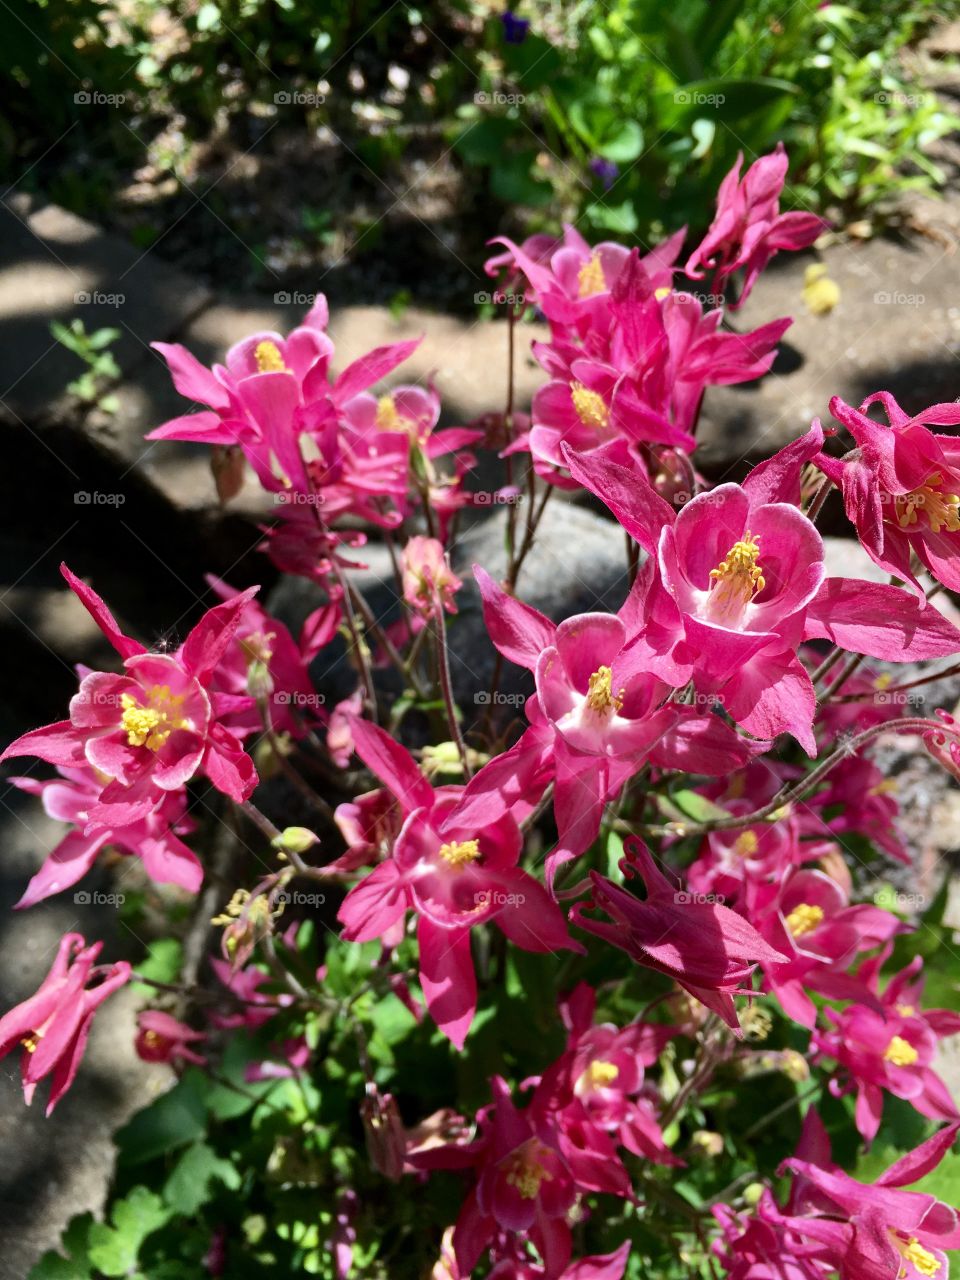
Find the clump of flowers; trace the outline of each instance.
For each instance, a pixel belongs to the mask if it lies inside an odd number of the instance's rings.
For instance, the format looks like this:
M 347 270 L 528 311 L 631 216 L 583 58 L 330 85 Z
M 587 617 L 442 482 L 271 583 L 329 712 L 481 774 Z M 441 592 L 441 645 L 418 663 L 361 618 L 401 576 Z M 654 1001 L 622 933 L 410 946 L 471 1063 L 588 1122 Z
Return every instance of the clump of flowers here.
M 744 333 L 727 322 L 774 253 L 811 246 L 821 220 L 778 211 L 787 160 L 781 149 L 726 178 L 707 237 L 684 257 L 682 232 L 645 253 L 611 241 L 591 247 L 576 231 L 499 244 L 486 269 L 549 326 L 532 350 L 545 375 L 527 416 L 509 400 L 476 423 L 445 425 L 435 387 L 385 383 L 417 346 L 395 342 L 339 369 L 322 298 L 291 333 L 253 333 L 209 369 L 183 348 L 157 343 L 180 393 L 200 407 L 150 433 L 210 445 L 221 498 L 238 492 L 243 462 L 277 504 L 262 549 L 301 585 L 297 612 L 210 578 L 211 602 L 178 649 L 155 651 L 122 630 L 99 595 L 64 566 L 64 575 L 118 655 L 112 671 L 82 671 L 65 719 L 23 734 L 3 754 L 53 767 L 13 779 L 67 829 L 16 903 L 23 910 L 104 873 L 135 878 L 138 904 L 125 921 L 148 955 L 101 963 L 102 943 L 67 932 L 38 992 L 0 1017 L 0 1055 L 18 1055 L 26 1102 L 49 1079 L 48 1112 L 68 1093 L 98 1010 L 119 989 L 137 983 L 135 1052 L 177 1082 L 124 1129 L 109 1222 L 79 1221 L 39 1275 L 239 1275 L 518 1280 L 717 1280 L 946 1280 L 960 1234 L 951 1201 L 960 1115 L 944 1075 L 941 1042 L 960 1031 L 960 961 L 898 818 L 897 790 L 870 752 L 881 737 L 908 733 L 958 777 L 960 729 L 948 710 L 925 714 L 922 688 L 956 669 L 960 640 L 941 589 L 960 586 L 960 458 L 956 404 L 909 414 L 882 391 L 855 408 L 833 399 L 830 432 L 819 421 L 736 483 L 708 484 L 697 471 L 697 418 L 709 386 L 754 380 L 770 370 L 787 318 Z M 627 544 L 620 608 L 550 618 L 528 599 L 523 568 L 556 491 L 589 492 L 610 512 L 611 545 Z M 831 500 L 891 583 L 828 576 L 818 518 Z M 503 524 L 505 569 L 463 562 L 458 533 L 476 507 Z M 394 572 L 389 608 L 364 589 L 364 548 L 376 538 Z M 505 473 L 497 504 L 473 479 L 481 448 Z M 527 20 L 506 13 L 508 39 L 522 44 Z

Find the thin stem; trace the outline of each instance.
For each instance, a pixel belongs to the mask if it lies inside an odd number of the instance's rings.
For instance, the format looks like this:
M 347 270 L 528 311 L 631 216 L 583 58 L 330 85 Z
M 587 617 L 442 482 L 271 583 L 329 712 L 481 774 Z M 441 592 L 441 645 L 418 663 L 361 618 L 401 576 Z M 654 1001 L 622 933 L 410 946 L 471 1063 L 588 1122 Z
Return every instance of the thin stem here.
M 833 682 L 824 689 L 820 699 L 821 702 L 827 699 L 839 689 L 856 671 L 865 660 L 865 655 L 854 655 Z
M 636 831 L 643 834 L 661 836 L 678 834 L 678 828 L 682 827 L 684 835 L 700 835 L 719 830 L 733 830 L 765 822 L 787 806 L 802 799 L 813 790 L 840 760 L 852 754 L 871 741 L 894 728 L 896 732 L 907 733 L 934 729 L 942 733 L 945 727 L 941 722 L 923 717 L 916 717 L 874 725 L 842 743 L 802 780 L 794 786 L 782 789 L 768 804 L 748 815 L 709 820 L 698 824 L 650 824 L 637 826 Z
M 807 518 L 813 523 L 815 523 L 833 486 L 833 482 L 828 477 L 824 477 L 814 494 L 812 498 L 806 514 Z
M 461 762 L 465 781 L 469 781 L 472 776 L 469 763 L 467 750 L 459 725 L 450 672 L 445 621 L 442 608 L 438 602 L 433 624 L 437 651 L 439 680 L 452 740 L 456 744 Z
M 910 681 L 899 684 L 886 686 L 880 691 L 883 695 L 887 695 L 908 690 L 926 684 L 936 682 L 960 674 L 960 662 L 942 671 L 930 673 Z M 835 703 L 849 703 L 867 700 L 877 697 L 876 691 L 867 693 L 840 695 L 829 699 Z

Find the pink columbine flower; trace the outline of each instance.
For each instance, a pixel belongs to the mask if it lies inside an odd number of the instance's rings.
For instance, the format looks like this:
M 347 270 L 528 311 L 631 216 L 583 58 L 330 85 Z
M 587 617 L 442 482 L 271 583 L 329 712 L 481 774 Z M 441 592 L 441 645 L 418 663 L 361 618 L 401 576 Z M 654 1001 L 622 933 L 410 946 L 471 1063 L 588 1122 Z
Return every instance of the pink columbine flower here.
M 648 648 L 647 667 L 679 686 L 691 677 L 699 694 L 714 697 L 747 732 L 766 739 L 790 731 L 811 755 L 817 751 L 812 726 L 816 700 L 811 680 L 796 655 L 803 639 L 827 639 L 850 651 L 892 661 L 913 661 L 960 652 L 960 632 L 931 605 L 896 587 L 857 579 L 825 577 L 823 542 L 814 526 L 798 509 L 800 468 L 820 450 L 824 435 L 816 422 L 809 433 L 754 469 L 742 485 L 724 484 L 691 500 L 678 514 L 636 474 L 598 456 L 566 454 L 572 474 L 609 506 L 622 525 L 650 554 L 634 590 L 645 602 L 646 628 L 639 641 Z
M 318 701 L 309 673 L 309 663 L 335 637 L 342 612 L 337 604 L 327 603 L 312 611 L 304 621 L 296 641 L 284 624 L 266 612 L 257 600 L 247 598 L 232 642 L 217 666 L 210 686 L 221 696 L 216 699 L 221 722 L 241 737 L 264 729 L 261 708 L 266 706 L 273 731 L 301 739 L 318 716 Z M 211 574 L 205 580 L 220 599 L 229 601 L 242 594 Z
M 408 1160 L 417 1168 L 473 1169 L 476 1185 L 464 1202 L 453 1235 L 454 1256 L 461 1273 L 468 1275 L 491 1244 L 508 1246 L 512 1237 L 531 1238 L 543 1260 L 543 1280 L 557 1280 L 566 1273 L 572 1249 L 572 1238 L 568 1217 L 579 1192 L 598 1191 L 630 1199 L 630 1182 L 611 1145 L 604 1143 L 604 1135 L 596 1132 L 594 1149 L 585 1151 L 575 1143 L 563 1144 L 561 1126 L 545 1111 L 537 1094 L 522 1112 L 514 1105 L 506 1082 L 498 1076 L 491 1081 L 495 1102 L 477 1115 L 481 1133 L 473 1143 L 451 1143 L 410 1153 Z
M 549 781 L 554 780 L 554 808 L 560 844 L 547 861 L 548 880 L 562 863 L 585 852 L 598 833 L 604 806 L 646 762 L 701 773 L 723 774 L 742 765 L 752 747 L 712 713 L 666 700 L 670 687 L 649 672 L 645 651 L 634 646 L 638 599 L 632 594 L 617 615 L 597 613 L 578 615 L 556 626 L 540 612 L 504 593 L 478 565 L 473 569 L 483 598 L 485 619 L 491 639 L 506 658 L 534 672 L 537 691 L 526 707 L 530 728 L 512 748 L 491 760 L 468 784 L 465 803 L 468 813 L 508 812 L 521 802 L 536 803 Z
M 455 594 L 463 584 L 453 572 L 442 544 L 435 538 L 415 536 L 410 538 L 403 549 L 401 558 L 404 599 L 413 611 L 425 618 L 437 615 L 444 611 L 452 614 L 456 613 Z
M 810 246 L 828 225 L 824 219 L 812 214 L 797 212 L 779 213 L 779 203 L 788 170 L 788 156 L 781 141 L 773 153 L 759 158 L 751 165 L 741 180 L 742 152 L 718 190 L 715 217 L 705 237 L 686 262 L 685 271 L 689 278 L 700 280 L 708 270 L 714 272 L 714 283 L 720 287 L 736 271 L 743 269 L 744 277 L 737 306 L 745 302 L 758 276 L 779 250 L 799 250 Z
M 855 1117 L 858 1130 L 869 1143 L 875 1136 L 881 1123 L 884 1091 L 906 1100 L 921 1114 L 936 1119 L 954 1119 L 960 1115 L 946 1085 L 932 1067 L 940 1038 L 960 1032 L 960 1015 L 945 1009 L 923 1010 L 920 1005 L 923 984 L 918 975 L 922 965 L 921 957 L 890 980 L 880 996 L 877 990 L 879 969 L 891 951 L 889 943 L 880 954 L 862 965 L 858 974 L 865 988 L 864 1003 L 856 1003 L 841 1011 L 826 1009 L 832 1028 L 815 1030 L 811 1046 L 819 1059 L 833 1059 L 842 1073 L 831 1081 L 830 1090 L 837 1096 L 857 1091 Z
M 70 719 L 27 732 L 4 750 L 0 759 L 31 754 L 57 766 L 82 767 L 85 763 L 110 780 L 87 815 L 89 825 L 128 826 L 145 818 L 155 809 L 165 793 L 176 792 L 201 769 L 217 788 L 239 803 L 249 797 L 257 781 L 253 763 L 230 732 L 218 721 L 207 690 L 215 671 L 233 639 L 244 607 L 256 589 L 251 589 L 208 611 L 192 630 L 177 655 L 148 652 L 138 641 L 123 635 L 101 598 L 63 566 L 61 572 L 123 660 L 123 675 L 95 671 L 85 675 L 70 705 Z
M 477 991 L 469 937 L 474 926 L 485 923 L 496 924 L 516 946 L 533 952 L 578 949 L 567 934 L 564 916 L 539 883 L 517 865 L 523 840 L 516 822 L 508 814 L 484 824 L 463 822 L 457 808 L 461 788 L 445 788 L 435 793 L 404 749 L 375 725 L 354 721 L 356 751 L 405 804 L 415 803 L 399 832 L 391 856 L 350 890 L 338 913 L 346 940 L 361 941 L 395 936 L 409 910 L 416 912 L 420 960 L 420 980 L 430 1015 L 458 1049 L 462 1048 L 476 1009 Z
M 134 1044 L 135 1050 L 141 1059 L 148 1062 L 165 1062 L 177 1067 L 188 1063 L 200 1066 L 205 1065 L 207 1059 L 190 1046 L 206 1039 L 206 1034 L 190 1027 L 169 1014 L 159 1010 L 147 1009 L 138 1014 L 138 1029 Z
M 767 989 L 776 995 L 788 1016 L 800 1025 L 812 1029 L 816 1021 L 816 1008 L 809 994 L 812 990 L 835 1000 L 871 998 L 863 980 L 847 972 L 859 953 L 885 944 L 904 927 L 895 915 L 871 904 L 850 904 L 845 888 L 821 870 L 803 868 L 787 873 L 782 880 L 771 883 L 755 896 L 751 918 L 761 934 L 770 944 L 789 958 L 786 963 L 764 964 Z
M 923 1280 L 932 1276 L 948 1280 L 949 1264 L 945 1251 L 960 1248 L 960 1231 L 955 1210 L 929 1193 L 901 1190 L 932 1172 L 955 1143 L 960 1124 L 951 1123 L 894 1163 L 872 1184 L 862 1184 L 831 1163 L 828 1138 L 815 1112 L 809 1111 L 799 1154 L 783 1163 L 795 1175 L 787 1212 L 779 1219 L 786 1230 L 803 1239 L 810 1253 L 816 1253 L 826 1272 L 837 1271 L 846 1280 Z
M 753 991 L 747 986 L 755 965 L 785 962 L 787 957 L 769 945 L 746 919 L 722 904 L 676 888 L 658 868 L 647 848 L 634 838 L 625 845 L 626 855 L 621 864 L 624 874 L 640 879 L 647 892 L 643 900 L 595 872 L 591 872 L 592 900 L 575 903 L 570 918 L 578 926 L 627 952 L 637 963 L 664 973 L 724 1020 L 736 1032 L 740 1027 L 732 996 Z M 604 911 L 610 922 L 592 919 L 585 911 Z
M 95 965 L 103 944 L 98 941 L 88 946 L 80 934 L 68 932 L 60 941 L 56 958 L 48 974 L 36 993 L 0 1018 L 0 1059 L 22 1045 L 21 1074 L 25 1101 L 30 1104 L 37 1084 L 49 1075 L 52 1081 L 46 1115 L 50 1115 L 57 1103 L 73 1082 L 83 1054 L 95 1012 L 106 998 L 129 981 L 132 968 L 123 960 L 109 965 Z
M 157 884 L 172 883 L 193 894 L 199 890 L 204 872 L 198 857 L 178 838 L 194 829 L 194 822 L 185 816 L 187 796 L 184 790 L 160 792 L 156 808 L 145 817 L 126 825 L 98 825 L 88 830 L 90 812 L 98 805 L 105 783 L 88 765 L 76 768 L 60 766 L 59 777 L 43 780 L 27 777 L 13 777 L 8 780 L 20 790 L 40 797 L 47 815 L 74 827 L 53 850 L 29 883 L 14 909 L 27 908 L 76 884 L 92 867 L 99 853 L 107 847 L 140 858 L 146 875 Z
M 604 1131 L 633 1154 L 661 1164 L 681 1164 L 666 1145 L 655 1113 L 656 1092 L 644 1082 L 644 1068 L 654 1065 L 667 1043 L 677 1032 L 676 1026 L 635 1022 L 621 1029 L 610 1023 L 594 1024 L 596 993 L 583 982 L 559 1006 L 568 1034 L 567 1049 L 546 1073 L 537 1092 L 546 1095 L 548 1107 L 561 1115 L 558 1124 L 562 1130 L 567 1112 L 582 1112 L 589 1124 Z
M 960 590 L 960 440 L 954 435 L 932 433 L 927 424 L 955 426 L 960 423 L 960 403 L 935 404 L 911 418 L 889 392 L 877 392 L 867 398 L 857 410 L 836 396 L 830 402 L 831 413 L 852 435 L 858 448 L 840 461 L 821 454 L 816 463 L 841 488 L 847 515 L 855 525 L 859 539 L 871 558 L 884 570 L 922 590 L 910 564 L 912 552 L 936 579 L 952 590 Z M 879 403 L 886 412 L 889 426 L 868 418 L 867 409 Z

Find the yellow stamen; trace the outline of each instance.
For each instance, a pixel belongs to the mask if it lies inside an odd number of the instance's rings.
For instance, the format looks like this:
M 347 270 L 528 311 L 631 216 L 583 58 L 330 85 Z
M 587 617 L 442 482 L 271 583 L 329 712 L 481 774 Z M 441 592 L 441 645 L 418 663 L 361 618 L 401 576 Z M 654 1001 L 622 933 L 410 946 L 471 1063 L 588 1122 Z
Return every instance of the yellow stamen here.
M 571 387 L 571 393 L 574 409 L 583 425 L 599 431 L 607 428 L 609 420 L 609 411 L 601 395 L 597 392 L 589 389 L 579 382 L 572 382 Z
M 466 840 L 468 841 L 444 843 L 438 851 L 440 857 L 456 870 L 481 857 L 478 840 Z
M 916 1013 L 916 1007 L 911 1004 L 897 1004 L 895 1007 L 898 1014 L 903 1017 L 913 1017 Z
M 150 1048 L 158 1047 L 163 1043 L 162 1038 L 155 1030 L 147 1030 L 143 1036 L 143 1041 L 144 1045 Z
M 751 1004 L 743 1012 L 740 1017 L 740 1024 L 746 1038 L 752 1041 L 759 1042 L 766 1040 L 772 1028 L 773 1022 L 771 1014 L 765 1009 L 755 1004 Z
M 755 832 L 748 830 L 739 835 L 733 845 L 733 851 L 739 857 L 749 858 L 755 854 L 758 848 L 759 840 Z
M 794 938 L 802 936 L 814 930 L 822 922 L 824 915 L 823 909 L 818 906 L 806 903 L 801 903 L 788 914 L 785 920 L 788 929 Z
M 38 1032 L 32 1032 L 21 1039 L 20 1043 L 27 1053 L 32 1054 L 37 1050 L 42 1033 Z
M 416 425 L 399 412 L 394 396 L 386 394 L 379 398 L 375 418 L 375 425 L 380 430 L 395 432 L 408 432 Z
M 960 495 L 942 491 L 943 479 L 941 473 L 935 472 L 930 475 L 923 486 L 905 495 L 896 495 L 894 503 L 897 522 L 902 529 L 909 529 L 918 524 L 918 512 L 925 513 L 931 531 L 938 534 L 944 528 L 949 532 L 960 532 Z
M 745 602 L 764 589 L 765 582 L 759 562 L 759 540 L 746 531 L 743 539 L 736 542 L 717 568 L 710 571 L 710 577 L 715 585 L 713 589 L 714 595 L 723 595 L 724 599 L 738 598 Z
M 258 343 L 254 351 L 254 355 L 257 366 L 258 372 L 288 372 L 279 348 L 273 341 L 265 340 Z
M 588 260 L 581 265 L 578 274 L 578 294 L 580 298 L 586 298 L 607 291 L 607 284 L 599 254 L 595 251 Z
M 662 286 L 655 290 L 655 298 L 657 301 L 661 301 L 670 296 L 672 289 L 668 286 Z
M 614 1082 L 619 1077 L 619 1068 L 613 1063 L 601 1060 L 595 1060 L 590 1063 L 586 1073 L 592 1086 L 597 1087 L 602 1087 Z
M 621 688 L 618 694 L 614 695 L 612 687 L 612 672 L 610 667 L 602 665 L 589 677 L 586 705 L 595 712 L 602 715 L 608 715 L 611 711 L 618 712 L 622 709 L 625 689 Z
M 147 701 L 141 704 L 133 694 L 125 693 L 121 695 L 122 713 L 120 727 L 127 735 L 129 746 L 144 746 L 153 751 L 159 750 L 173 731 L 187 726 L 187 722 L 179 713 L 185 694 L 172 695 L 168 685 L 156 686 L 144 690 Z
M 917 1238 L 912 1236 L 905 1240 L 895 1231 L 891 1229 L 889 1233 L 902 1257 L 922 1276 L 935 1276 L 941 1269 L 941 1263 L 926 1249 L 920 1244 Z M 898 1273 L 898 1280 L 903 1280 L 908 1274 L 906 1267 L 901 1267 Z
M 540 1145 L 536 1140 L 532 1140 L 507 1160 L 506 1180 L 509 1185 L 515 1187 L 523 1199 L 533 1199 L 537 1197 L 542 1181 L 552 1181 L 552 1176 L 539 1161 L 538 1156 Z
M 915 1047 L 900 1036 L 894 1035 L 884 1053 L 884 1060 L 901 1067 L 913 1065 L 918 1059 L 919 1055 Z

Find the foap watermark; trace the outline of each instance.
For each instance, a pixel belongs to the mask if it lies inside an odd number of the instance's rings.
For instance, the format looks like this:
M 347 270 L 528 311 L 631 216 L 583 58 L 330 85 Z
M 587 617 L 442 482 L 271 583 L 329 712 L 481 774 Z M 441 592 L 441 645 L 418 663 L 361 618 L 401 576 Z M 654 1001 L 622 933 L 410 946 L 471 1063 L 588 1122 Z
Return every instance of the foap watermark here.
M 287 90 L 278 92 L 273 95 L 274 104 L 278 106 L 293 106 L 318 107 L 324 105 L 327 99 L 326 94 L 318 91 Z
M 499 491 L 476 491 L 471 494 L 473 504 L 477 506 L 499 505 L 518 506 L 523 503 L 523 494 L 506 490 Z
M 876 906 L 890 911 L 911 912 L 921 911 L 926 905 L 928 900 L 925 894 L 898 890 L 890 886 L 884 886 L 876 891 L 873 895 L 873 901 Z
M 498 91 L 478 91 L 474 96 L 473 101 L 476 106 L 519 106 L 525 104 L 526 96 L 519 93 L 506 93 Z
M 294 305 L 298 307 L 312 307 L 322 295 L 315 293 L 310 293 L 299 291 L 279 291 L 274 294 L 273 299 L 275 305 Z
M 909 93 L 901 91 L 879 91 L 874 96 L 874 101 L 879 104 L 897 106 L 912 110 L 916 110 L 933 104 L 933 100 L 930 94 L 924 93 Z
M 274 696 L 274 700 L 277 705 L 304 707 L 319 707 L 324 705 L 326 701 L 325 695 L 321 693 L 306 693 L 295 691 L 278 691 Z
M 298 490 L 285 490 L 274 495 L 274 502 L 279 505 L 308 506 L 322 506 L 326 502 L 323 494 Z
M 679 105 L 704 106 L 714 108 L 724 105 L 726 101 L 726 95 L 719 93 L 706 93 L 699 91 L 680 90 L 673 95 L 674 102 Z
M 126 896 L 122 893 L 116 892 L 108 893 L 100 891 L 92 891 L 80 890 L 73 895 L 73 901 L 76 906 L 101 906 L 120 907 L 126 902 Z
M 498 290 L 491 291 L 479 291 L 474 294 L 474 305 L 483 305 L 488 304 L 495 305 L 522 306 L 526 305 L 526 296 L 523 292 L 517 293 Z
M 674 903 L 681 905 L 701 905 L 724 904 L 725 900 L 723 895 L 699 893 L 687 890 L 676 891 L 673 897 Z
M 73 96 L 74 104 L 80 106 L 105 106 L 116 107 L 125 104 L 127 94 L 120 93 L 104 93 L 98 90 L 77 91 Z
M 908 293 L 900 291 L 879 291 L 874 294 L 873 300 L 876 305 L 891 305 L 918 308 L 925 304 L 925 295 L 918 293 Z
M 499 691 L 479 691 L 474 694 L 474 705 L 505 705 L 513 707 L 522 706 L 526 700 L 526 695 L 506 693 Z
M 109 293 L 98 290 L 91 291 L 79 291 L 74 294 L 74 304 L 79 306 L 84 305 L 91 305 L 118 308 L 126 304 L 126 295 L 122 293 Z
M 127 495 L 120 493 L 111 493 L 100 491 L 75 491 L 73 500 L 75 505 L 94 506 L 110 506 L 119 507 L 125 504 Z
M 308 906 L 313 907 L 322 906 L 326 901 L 326 895 L 322 893 L 310 892 L 304 892 L 297 890 L 286 890 L 275 894 L 274 903 L 289 906 Z
M 526 898 L 523 893 L 506 893 L 495 890 L 482 890 L 474 895 L 474 903 L 476 908 L 481 909 L 515 907 L 524 905 Z

